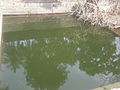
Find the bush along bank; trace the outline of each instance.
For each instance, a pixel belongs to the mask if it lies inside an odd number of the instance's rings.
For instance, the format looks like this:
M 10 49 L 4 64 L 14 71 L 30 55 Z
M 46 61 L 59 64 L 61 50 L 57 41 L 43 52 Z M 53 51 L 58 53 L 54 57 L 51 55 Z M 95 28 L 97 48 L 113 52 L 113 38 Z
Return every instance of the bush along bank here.
M 85 0 L 87 1 L 83 4 L 79 3 L 79 2 L 72 7 L 72 15 L 78 18 L 78 20 L 81 20 L 88 21 L 93 25 L 97 24 L 103 27 L 107 27 L 112 29 L 116 29 L 120 28 L 120 0 Z

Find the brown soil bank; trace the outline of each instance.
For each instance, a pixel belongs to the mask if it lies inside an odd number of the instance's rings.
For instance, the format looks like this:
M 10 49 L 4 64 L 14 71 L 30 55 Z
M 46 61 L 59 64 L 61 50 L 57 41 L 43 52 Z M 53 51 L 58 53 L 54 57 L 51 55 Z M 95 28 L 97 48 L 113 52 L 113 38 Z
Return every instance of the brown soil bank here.
M 110 30 L 114 31 L 116 34 L 120 35 L 120 0 L 86 0 L 85 4 L 80 4 L 78 1 L 78 4 L 74 5 L 72 9 L 73 13 L 72 13 L 76 18 L 77 16 L 78 20 L 82 20 L 91 22 L 92 25 L 97 24 L 103 27 L 107 27 L 111 29 Z

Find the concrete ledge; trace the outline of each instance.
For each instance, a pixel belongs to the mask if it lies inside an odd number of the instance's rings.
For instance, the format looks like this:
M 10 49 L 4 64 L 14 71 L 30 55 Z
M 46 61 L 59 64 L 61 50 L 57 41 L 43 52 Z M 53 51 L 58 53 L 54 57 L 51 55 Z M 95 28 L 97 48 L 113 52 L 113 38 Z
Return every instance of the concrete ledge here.
M 92 90 L 120 90 L 120 82 L 116 82 L 118 83 L 115 83 L 105 86 L 98 88 Z
M 71 12 L 71 10 L 72 6 L 76 4 L 78 2 L 66 2 L 68 1 L 64 2 L 66 1 L 62 1 L 58 3 L 25 3 L 21 2 L 17 3 L 12 4 L 14 3 L 10 3 L 4 2 L 3 4 L 3 1 L 0 5 L 2 12 L 3 13 L 5 14 L 3 15 L 11 15 L 22 14 L 20 15 L 25 14 L 29 14 L 27 15 L 32 14 L 39 14 L 54 13 L 64 13 Z
M 70 12 L 66 12 L 64 13 L 50 13 L 38 14 L 7 14 L 9 15 L 5 14 L 4 16 L 11 17 L 33 17 L 46 16 L 60 16 L 64 15 L 62 16 L 69 15 L 72 13 Z

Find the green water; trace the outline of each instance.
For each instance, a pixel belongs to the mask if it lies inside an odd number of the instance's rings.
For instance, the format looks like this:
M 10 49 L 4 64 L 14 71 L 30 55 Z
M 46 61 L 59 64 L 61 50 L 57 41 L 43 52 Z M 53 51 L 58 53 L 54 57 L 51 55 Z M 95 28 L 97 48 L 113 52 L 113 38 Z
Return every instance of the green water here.
M 114 34 L 102 28 L 91 26 L 82 22 L 77 21 L 71 17 L 66 16 L 62 16 L 56 17 L 35 17 L 17 18 L 5 17 L 3 27 L 3 35 L 2 54 L 0 66 L 0 88 L 3 90 L 89 90 L 105 85 L 115 82 L 120 81 L 120 37 L 115 36 Z

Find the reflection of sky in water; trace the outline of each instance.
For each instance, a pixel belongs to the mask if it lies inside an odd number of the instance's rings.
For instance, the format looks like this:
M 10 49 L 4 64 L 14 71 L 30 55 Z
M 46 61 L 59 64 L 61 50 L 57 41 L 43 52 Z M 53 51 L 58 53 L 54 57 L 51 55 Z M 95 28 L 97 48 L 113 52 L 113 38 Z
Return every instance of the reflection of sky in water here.
M 0 75 L 0 90 L 35 90 L 31 88 L 32 87 L 27 86 L 26 78 L 24 74 L 24 68 L 20 67 L 22 68 L 17 69 L 16 73 L 13 73 L 6 65 L 2 65 L 1 68 L 3 70 L 0 70 L 0 73 L 3 73 L 1 74 Z
M 116 54 L 119 55 L 120 53 L 120 37 L 115 37 L 115 41 L 116 49 Z
M 67 65 L 67 71 L 69 71 L 67 79 L 64 85 L 59 88 L 59 90 L 88 90 L 90 87 L 91 89 L 96 87 L 93 86 L 100 86 L 101 84 L 101 82 L 97 82 L 100 80 L 96 80 L 94 75 L 94 77 L 91 77 L 84 72 L 79 69 L 79 62 L 75 62 L 77 63 L 73 66 Z M 87 85 L 86 87 L 84 86 Z
M 13 41 L 7 42 L 6 45 L 11 46 L 17 47 L 21 46 L 26 47 L 30 47 L 34 44 L 38 42 L 34 39 L 28 39 L 30 40 L 25 40 Z

